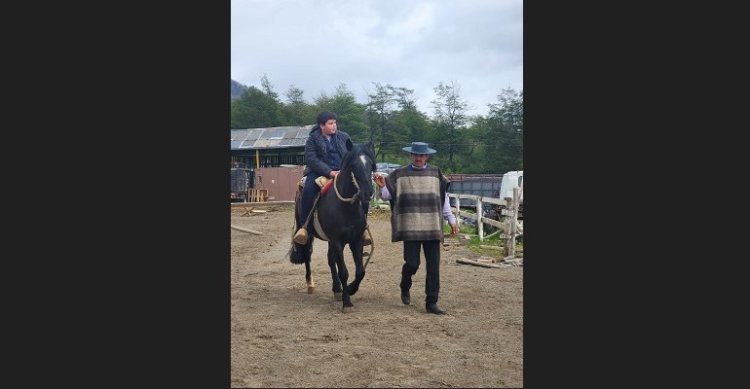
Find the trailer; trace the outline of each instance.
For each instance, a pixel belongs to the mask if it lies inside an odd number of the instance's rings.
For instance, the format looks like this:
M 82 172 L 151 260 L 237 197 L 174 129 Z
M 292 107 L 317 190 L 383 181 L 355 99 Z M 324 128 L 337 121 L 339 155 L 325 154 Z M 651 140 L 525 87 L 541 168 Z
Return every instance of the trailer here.
M 500 191 L 503 175 L 493 174 L 451 174 L 446 177 L 451 181 L 448 192 L 456 194 L 468 194 L 486 197 L 500 198 Z M 461 208 L 475 208 L 476 202 L 470 199 L 461 200 Z

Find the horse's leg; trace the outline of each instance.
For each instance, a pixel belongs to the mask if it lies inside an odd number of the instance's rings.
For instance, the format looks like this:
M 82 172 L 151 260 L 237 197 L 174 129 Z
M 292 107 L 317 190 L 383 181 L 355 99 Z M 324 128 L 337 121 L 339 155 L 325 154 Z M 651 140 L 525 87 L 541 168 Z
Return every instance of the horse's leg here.
M 315 286 L 312 274 L 311 272 L 310 259 L 308 258 L 305 262 L 306 275 L 305 275 L 307 287 L 307 292 L 308 294 L 312 294 L 314 292 Z
M 306 245 L 302 247 L 302 250 L 305 267 L 306 272 L 305 276 L 307 288 L 307 294 L 313 294 L 315 287 L 314 280 L 312 274 L 311 267 L 312 247 L 313 243 L 313 239 L 311 238 Z
M 338 277 L 341 285 L 347 285 L 348 273 L 344 260 L 343 249 L 343 245 L 329 240 L 328 254 L 329 258 L 329 264 L 332 259 L 335 263 L 338 270 Z M 347 290 L 349 288 L 343 288 L 342 293 L 342 312 L 346 313 L 353 311 L 353 305 L 351 302 L 350 296 Z
M 352 283 L 347 286 L 347 291 L 350 296 L 355 294 L 358 290 L 359 286 L 365 275 L 365 271 L 363 263 L 363 243 L 361 238 L 355 240 L 359 241 L 353 244 L 349 244 L 352 254 L 354 260 L 355 268 L 355 277 Z
M 329 241 L 328 256 L 328 263 L 331 271 L 332 281 L 332 290 L 336 301 L 342 301 L 342 285 L 338 275 L 336 257 L 334 253 L 335 249 L 332 249 L 332 245 Z

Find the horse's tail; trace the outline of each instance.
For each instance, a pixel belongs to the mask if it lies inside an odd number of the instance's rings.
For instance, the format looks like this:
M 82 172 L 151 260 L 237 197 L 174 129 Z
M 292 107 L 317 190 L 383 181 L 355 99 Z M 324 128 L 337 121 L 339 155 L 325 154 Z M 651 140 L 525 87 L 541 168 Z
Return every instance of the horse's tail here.
M 300 264 L 304 263 L 302 256 L 301 250 L 297 250 L 294 243 L 293 242 L 286 256 L 288 257 L 291 263 L 296 264 Z
M 307 245 L 300 245 L 293 242 L 289 250 L 286 255 L 289 259 L 291 263 L 296 264 L 302 264 L 309 261 L 311 257 L 312 249 L 312 245 L 310 241 Z

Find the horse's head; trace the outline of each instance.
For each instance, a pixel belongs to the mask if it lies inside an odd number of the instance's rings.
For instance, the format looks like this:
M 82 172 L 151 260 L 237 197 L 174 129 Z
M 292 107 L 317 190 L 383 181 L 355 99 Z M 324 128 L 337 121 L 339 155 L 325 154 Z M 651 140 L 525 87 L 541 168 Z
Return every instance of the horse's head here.
M 346 145 L 348 151 L 344 157 L 342 163 L 342 173 L 345 169 L 351 171 L 358 187 L 361 192 L 362 199 L 368 199 L 372 198 L 374 192 L 372 182 L 372 174 L 376 171 L 376 166 L 374 160 L 374 146 L 372 141 L 361 144 L 354 144 L 348 139 Z

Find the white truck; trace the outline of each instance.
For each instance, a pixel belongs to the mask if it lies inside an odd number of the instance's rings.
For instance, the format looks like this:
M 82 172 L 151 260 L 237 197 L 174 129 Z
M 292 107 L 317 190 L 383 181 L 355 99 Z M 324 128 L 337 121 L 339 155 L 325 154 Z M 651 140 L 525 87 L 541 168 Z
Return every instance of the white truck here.
M 520 191 L 519 208 L 519 219 L 521 219 L 523 214 L 523 171 L 522 170 L 518 171 L 510 171 L 504 174 L 502 178 L 499 195 L 499 198 L 503 199 L 508 198 L 513 198 L 513 189 L 517 187 L 521 189 Z

